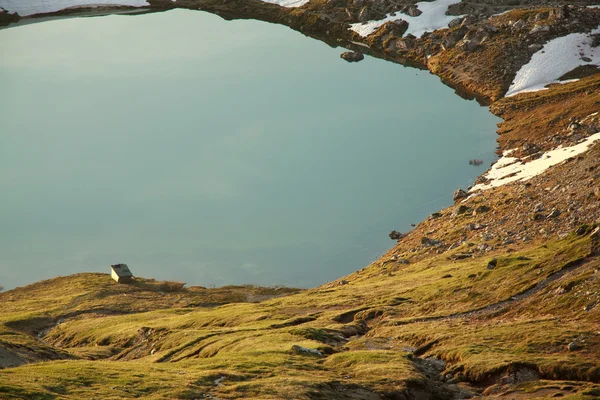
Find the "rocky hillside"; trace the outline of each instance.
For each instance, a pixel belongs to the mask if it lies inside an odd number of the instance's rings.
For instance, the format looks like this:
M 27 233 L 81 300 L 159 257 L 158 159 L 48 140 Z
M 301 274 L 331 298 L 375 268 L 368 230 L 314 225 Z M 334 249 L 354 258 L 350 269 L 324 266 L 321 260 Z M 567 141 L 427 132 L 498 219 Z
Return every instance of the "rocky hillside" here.
M 476 98 L 504 120 L 498 127 L 498 154 L 504 157 L 471 188 L 457 189 L 454 206 L 436 212 L 409 232 L 396 233 L 394 247 L 378 261 L 353 274 L 319 288 L 305 291 L 241 287 L 208 290 L 140 279 L 131 285 L 117 285 L 105 274 L 84 274 L 51 280 L 0 294 L 0 368 L 0 399 L 172 398 L 423 399 L 483 398 L 508 399 L 600 399 L 600 185 L 600 69 L 600 9 L 595 1 L 551 2 L 534 0 L 417 2 L 408 0 L 312 0 L 298 7 L 284 7 L 255 0 L 150 0 L 144 12 L 160 11 L 176 7 L 207 10 L 227 18 L 253 18 L 283 24 L 329 44 L 414 67 L 428 69 L 462 96 Z M 75 16 L 92 11 L 86 7 L 58 11 L 44 17 Z M 426 16 L 431 25 L 443 20 L 445 25 L 427 33 L 415 30 Z M 14 22 L 22 16 L 5 13 L 4 23 Z M 96 12 L 122 11 L 122 7 L 105 7 Z M 432 5 L 449 3 L 440 15 Z

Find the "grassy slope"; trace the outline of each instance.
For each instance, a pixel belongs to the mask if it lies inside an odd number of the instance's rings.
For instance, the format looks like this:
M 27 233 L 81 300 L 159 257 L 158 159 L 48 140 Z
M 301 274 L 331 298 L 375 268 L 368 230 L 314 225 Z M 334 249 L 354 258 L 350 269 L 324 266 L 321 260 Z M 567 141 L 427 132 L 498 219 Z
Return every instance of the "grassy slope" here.
M 26 365 L 0 371 L 0 398 L 201 398 L 206 394 L 222 398 L 380 398 L 433 392 L 429 398 L 448 398 L 451 387 L 428 379 L 420 360 L 432 355 L 449 362 L 444 373 L 487 386 L 526 367 L 543 379 L 577 381 L 571 384 L 539 381 L 533 391 L 541 386 L 570 387 L 569 391 L 594 393 L 594 385 L 585 381 L 600 382 L 600 331 L 600 307 L 584 312 L 581 290 L 598 287 L 600 259 L 586 256 L 590 248 L 587 235 L 574 236 L 512 254 L 495 254 L 499 264 L 492 271 L 486 268 L 491 256 L 455 261 L 446 254 L 390 269 L 374 265 L 347 277 L 344 282 L 258 303 L 235 303 L 212 307 L 197 306 L 198 294 L 192 289 L 166 294 L 113 283 L 107 275 L 83 274 L 52 280 L 0 295 L 0 301 L 8 307 L 2 317 L 2 341 L 32 346 L 41 345 L 23 329 L 61 316 L 64 320 L 44 335 L 45 347 L 58 348 L 73 359 Z M 459 314 L 508 300 L 569 265 L 572 270 L 526 298 L 471 314 Z M 292 345 L 322 350 L 325 358 L 293 353 Z M 584 345 L 580 351 L 567 351 L 567 345 L 576 338 Z M 556 294 L 559 286 L 569 288 L 564 294 Z

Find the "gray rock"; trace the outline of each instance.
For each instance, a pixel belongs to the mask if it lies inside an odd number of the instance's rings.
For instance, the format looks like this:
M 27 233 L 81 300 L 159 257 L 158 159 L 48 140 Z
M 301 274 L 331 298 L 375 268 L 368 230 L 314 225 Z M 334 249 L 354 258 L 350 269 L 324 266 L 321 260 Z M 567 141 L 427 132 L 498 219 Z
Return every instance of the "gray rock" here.
M 321 352 L 319 350 L 307 348 L 297 345 L 293 345 L 291 350 L 297 354 L 304 355 L 309 355 L 313 356 L 322 357 L 323 356 Z
M 487 269 L 492 270 L 496 268 L 498 262 L 497 259 L 494 259 L 490 260 L 487 266 Z

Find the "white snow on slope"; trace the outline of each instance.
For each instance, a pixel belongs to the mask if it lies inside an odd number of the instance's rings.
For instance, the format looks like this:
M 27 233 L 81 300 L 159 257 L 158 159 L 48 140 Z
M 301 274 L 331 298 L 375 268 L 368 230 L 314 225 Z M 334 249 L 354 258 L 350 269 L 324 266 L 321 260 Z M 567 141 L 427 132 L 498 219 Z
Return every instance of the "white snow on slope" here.
M 590 136 L 581 142 L 573 146 L 569 147 L 560 148 L 546 152 L 540 158 L 524 163 L 518 158 L 508 156 L 512 151 L 504 153 L 503 157 L 495 163 L 489 171 L 485 174 L 485 178 L 490 180 L 488 183 L 475 185 L 471 190 L 471 192 L 488 189 L 517 181 L 525 181 L 534 177 L 540 174 L 549 168 L 586 151 L 591 147 L 593 143 L 600 140 L 600 132 Z
M 569 35 L 551 40 L 540 50 L 533 55 L 529 63 L 523 66 L 518 72 L 513 82 L 505 96 L 510 97 L 520 93 L 544 90 L 547 85 L 553 83 L 561 83 L 558 79 L 565 74 L 580 66 L 587 65 L 600 65 L 600 47 L 591 48 L 591 34 L 579 33 L 569 34 Z M 600 27 L 590 33 L 595 34 L 600 33 Z M 591 59 L 591 61 L 583 61 L 582 56 Z
M 149 3 L 145 0 L 0 0 L 0 8 L 6 10 L 10 13 L 16 13 L 20 16 L 28 16 L 36 14 L 55 12 L 72 7 L 90 6 L 113 5 L 138 7 L 149 6 Z
M 370 21 L 366 23 L 358 23 L 352 24 L 350 29 L 362 36 L 365 37 L 371 34 L 384 23 L 401 19 L 407 21 L 409 25 L 405 35 L 412 34 L 417 37 L 421 37 L 426 32 L 448 27 L 449 22 L 458 17 L 445 15 L 449 6 L 460 2 L 462 0 L 437 0 L 432 2 L 420 2 L 416 4 L 423 13 L 415 18 L 405 14 L 397 13 L 393 17 L 390 13 L 383 19 L 374 21 Z
M 276 4 L 280 5 L 280 6 L 292 8 L 295 7 L 299 7 L 309 2 L 309 0 L 261 0 L 264 2 Z

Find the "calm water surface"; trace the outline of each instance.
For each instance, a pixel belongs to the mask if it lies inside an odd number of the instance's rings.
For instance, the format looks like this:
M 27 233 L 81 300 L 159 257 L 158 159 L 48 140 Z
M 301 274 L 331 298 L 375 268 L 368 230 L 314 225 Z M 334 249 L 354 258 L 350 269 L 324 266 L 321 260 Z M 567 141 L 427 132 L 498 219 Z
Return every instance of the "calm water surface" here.
M 108 264 L 125 262 L 137 276 L 182 280 L 198 286 L 249 283 L 271 285 L 314 286 L 364 267 L 394 243 L 386 237 L 391 229 L 407 231 L 411 224 L 450 203 L 453 190 L 468 186 L 483 169 L 467 165 L 470 158 L 482 158 L 487 166 L 494 158 L 496 118 L 475 103 L 462 100 L 431 75 L 372 58 L 350 65 L 339 58 L 340 51 L 284 27 L 253 21 L 226 22 L 215 16 L 199 12 L 174 11 L 150 15 L 73 19 L 34 24 L 0 31 L 0 191 L 0 285 L 9 288 L 56 276 L 85 271 L 108 272 Z

